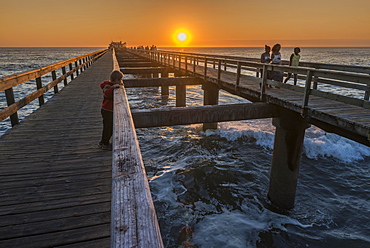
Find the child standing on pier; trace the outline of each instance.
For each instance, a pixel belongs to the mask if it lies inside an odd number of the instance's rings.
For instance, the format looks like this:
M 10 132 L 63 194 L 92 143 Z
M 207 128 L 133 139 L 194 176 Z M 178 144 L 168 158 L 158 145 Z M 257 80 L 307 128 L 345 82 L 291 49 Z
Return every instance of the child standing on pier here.
M 119 88 L 123 83 L 123 76 L 124 76 L 122 72 L 117 70 L 113 70 L 110 75 L 110 81 L 105 81 L 99 85 L 103 92 L 104 97 L 102 104 L 101 112 L 103 119 L 103 128 L 101 141 L 99 142 L 98 146 L 104 150 L 112 150 L 112 146 L 110 142 L 109 142 L 111 137 L 113 133 L 113 99 L 114 89 Z
M 294 53 L 291 54 L 290 59 L 289 66 L 296 66 L 296 68 L 299 64 L 300 57 L 299 52 L 300 54 L 300 49 L 301 48 L 298 47 L 294 48 Z M 291 78 L 292 74 L 293 73 L 288 73 L 288 75 L 284 82 L 285 84 Z M 294 74 L 294 85 L 298 84 L 297 83 L 297 74 Z

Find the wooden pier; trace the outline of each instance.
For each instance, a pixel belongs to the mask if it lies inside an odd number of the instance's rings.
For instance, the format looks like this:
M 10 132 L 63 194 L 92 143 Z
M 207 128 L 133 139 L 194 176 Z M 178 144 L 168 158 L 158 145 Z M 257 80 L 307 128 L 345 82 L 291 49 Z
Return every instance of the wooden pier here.
M 311 124 L 370 146 L 370 106 L 369 102 L 370 80 L 368 68 L 338 67 L 327 65 L 306 65 L 312 67 L 295 67 L 264 65 L 257 62 L 223 56 L 177 53 L 173 52 L 128 50 L 122 48 L 101 52 L 98 59 L 90 56 L 81 62 L 70 61 L 60 64 L 58 68 L 64 67 L 63 76 L 57 79 L 53 75 L 53 82 L 44 87 L 39 87 L 39 91 L 16 103 L 12 99 L 12 86 L 24 82 L 16 78 L 0 81 L 0 90 L 7 90 L 10 100 L 8 109 L 0 111 L 2 120 L 11 115 L 15 126 L 0 138 L 0 195 L 2 200 L 0 204 L 0 247 L 164 247 L 162 242 L 136 135 L 134 128 L 199 123 L 204 123 L 204 129 L 217 128 L 217 122 L 264 118 L 272 118 L 276 129 L 269 192 L 268 196 L 277 206 L 288 209 L 293 207 L 305 129 Z M 99 84 L 108 78 L 112 69 L 119 69 L 125 73 L 141 74 L 142 78 L 125 80 L 125 87 L 160 87 L 163 96 L 169 95 L 168 86 L 176 86 L 176 108 L 131 111 L 124 87 L 115 91 L 113 152 L 103 151 L 97 147 L 102 129 L 100 110 L 102 95 Z M 42 93 L 56 86 L 67 77 L 72 76 L 80 70 L 81 74 L 61 91 L 44 105 L 40 99 L 40 108 L 17 125 L 16 111 L 31 100 L 42 97 Z M 305 87 L 287 85 L 266 79 L 267 70 L 296 73 L 307 82 Z M 324 83 L 364 90 L 364 99 L 355 99 L 320 91 L 318 85 Z M 204 107 L 186 107 L 186 85 L 201 84 L 204 91 Z M 253 103 L 217 106 L 220 89 L 248 99 Z M 263 69 L 262 78 L 244 74 L 243 71 L 259 72 Z M 65 66 L 75 62 L 75 70 L 71 66 L 69 72 L 65 72 Z M 55 67 L 44 71 L 46 73 L 56 69 Z M 36 72 L 31 77 L 40 78 Z M 279 88 L 267 88 L 268 84 Z

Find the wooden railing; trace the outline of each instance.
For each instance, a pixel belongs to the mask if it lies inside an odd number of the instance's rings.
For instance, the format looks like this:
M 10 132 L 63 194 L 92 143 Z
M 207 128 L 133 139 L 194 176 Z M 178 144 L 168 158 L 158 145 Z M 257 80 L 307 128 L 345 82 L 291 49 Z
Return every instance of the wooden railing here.
M 123 86 L 114 91 L 114 111 L 113 144 L 112 173 L 111 234 L 111 247 L 117 247 L 162 248 L 163 244 L 157 219 L 143 162 L 132 116 L 125 89 Z M 115 54 L 113 52 L 113 58 L 114 70 L 120 70 Z
M 220 80 L 223 73 L 231 71 L 236 74 L 235 83 L 235 87 L 239 86 L 241 76 L 258 82 L 262 85 L 260 98 L 263 100 L 266 86 L 270 85 L 282 88 L 287 88 L 295 91 L 304 92 L 303 109 L 307 107 L 309 102 L 309 96 L 312 95 L 342 102 L 370 109 L 369 97 L 370 95 L 370 67 L 325 64 L 319 63 L 299 63 L 303 66 L 293 67 L 285 65 L 279 65 L 265 64 L 254 61 L 247 61 L 247 58 L 238 57 L 175 52 L 161 51 L 133 50 L 131 51 L 145 56 L 157 62 L 191 74 L 197 75 L 212 80 L 207 74 L 210 69 L 217 70 L 217 80 Z M 296 85 L 292 85 L 270 80 L 267 79 L 267 71 L 278 71 L 284 73 L 291 73 L 298 74 L 300 79 L 306 80 L 304 86 Z M 356 90 L 361 91 L 363 95 L 362 99 L 357 98 L 346 95 L 337 94 L 329 91 L 319 90 L 322 85 L 327 85 Z M 201 74 L 195 70 L 198 65 L 203 66 L 204 70 Z M 245 71 L 256 72 L 256 76 L 246 75 Z M 262 70 L 262 76 L 257 75 Z
M 19 123 L 17 111 L 34 100 L 38 98 L 40 106 L 44 104 L 44 94 L 53 87 L 54 89 L 54 93 L 58 93 L 58 83 L 64 81 L 64 85 L 67 85 L 67 79 L 70 75 L 72 81 L 74 78 L 74 73 L 77 76 L 84 70 L 90 66 L 93 62 L 105 53 L 107 49 L 98 51 L 77 57 L 40 68 L 39 69 L 0 78 L 0 91 L 5 91 L 6 100 L 7 100 L 8 107 L 0 111 L 0 121 L 2 121 L 8 117 L 10 117 L 12 125 L 13 126 Z M 37 90 L 16 102 L 14 96 L 13 87 L 24 83 L 36 79 L 36 84 Z M 51 73 L 53 81 L 43 86 L 41 76 Z M 61 70 L 63 75 L 57 78 L 57 70 Z M 69 70 L 66 69 L 67 65 Z

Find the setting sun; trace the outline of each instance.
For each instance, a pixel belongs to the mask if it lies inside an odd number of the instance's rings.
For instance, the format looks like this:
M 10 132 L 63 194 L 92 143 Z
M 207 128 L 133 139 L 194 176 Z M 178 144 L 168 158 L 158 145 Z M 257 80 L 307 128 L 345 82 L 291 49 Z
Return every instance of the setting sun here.
M 185 46 L 189 45 L 190 41 L 191 41 L 191 37 L 188 31 L 183 29 L 179 29 L 174 33 L 173 38 L 174 43 L 178 46 Z
M 183 42 L 184 41 L 187 39 L 187 35 L 184 33 L 179 33 L 177 37 L 178 39 L 179 40 Z

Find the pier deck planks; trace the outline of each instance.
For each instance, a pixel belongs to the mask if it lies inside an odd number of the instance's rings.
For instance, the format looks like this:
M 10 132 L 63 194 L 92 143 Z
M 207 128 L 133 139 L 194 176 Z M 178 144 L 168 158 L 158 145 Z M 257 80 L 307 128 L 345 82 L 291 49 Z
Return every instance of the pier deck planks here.
M 111 195 L 111 161 L 112 153 L 108 151 L 102 151 L 97 145 L 100 139 L 102 128 L 102 119 L 100 113 L 102 94 L 99 85 L 103 80 L 108 80 L 113 67 L 111 52 L 108 52 L 34 113 L 23 120 L 0 138 L 0 247 L 109 247 L 110 243 Z

